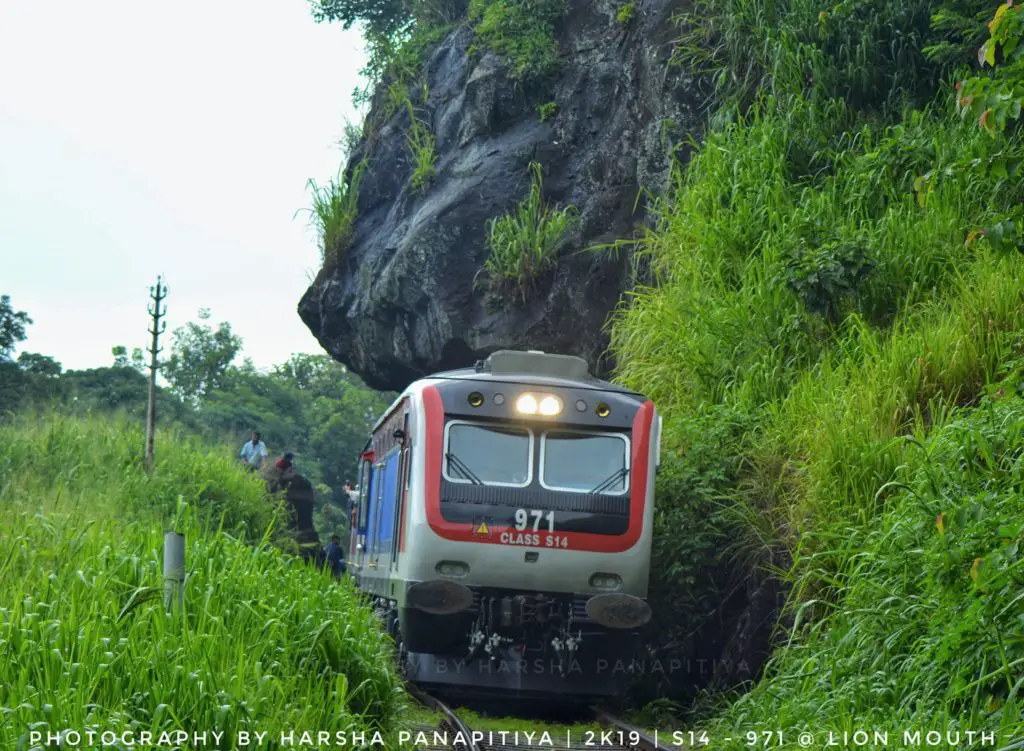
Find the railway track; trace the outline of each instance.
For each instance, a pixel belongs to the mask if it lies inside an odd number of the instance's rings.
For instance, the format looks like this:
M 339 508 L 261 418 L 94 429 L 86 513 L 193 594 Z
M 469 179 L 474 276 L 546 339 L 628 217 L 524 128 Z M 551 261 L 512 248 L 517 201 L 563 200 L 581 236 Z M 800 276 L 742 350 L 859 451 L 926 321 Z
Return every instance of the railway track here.
M 523 731 L 503 731 L 471 728 L 455 711 L 439 699 L 410 685 L 409 693 L 427 708 L 438 712 L 442 718 L 438 727 L 415 727 L 410 729 L 414 736 L 421 732 L 428 742 L 416 745 L 416 751 L 446 751 L 453 748 L 462 751 L 524 751 L 537 748 L 562 749 L 569 751 L 591 751 L 596 748 L 602 751 L 679 751 L 677 747 L 664 744 L 640 729 L 625 722 L 599 707 L 590 707 L 593 718 L 603 728 L 583 733 L 566 730 L 564 735 L 550 731 L 543 741 L 541 731 L 534 733 Z M 445 738 L 449 740 L 447 746 L 434 742 Z M 435 733 L 442 737 L 435 739 Z

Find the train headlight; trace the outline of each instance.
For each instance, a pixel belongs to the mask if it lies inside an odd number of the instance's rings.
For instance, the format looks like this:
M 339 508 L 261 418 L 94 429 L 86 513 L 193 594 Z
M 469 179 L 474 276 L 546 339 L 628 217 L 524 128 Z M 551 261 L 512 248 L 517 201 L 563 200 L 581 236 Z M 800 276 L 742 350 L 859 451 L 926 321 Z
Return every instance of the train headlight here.
M 563 408 L 562 401 L 556 396 L 548 394 L 542 394 L 524 393 L 517 398 L 516 405 L 516 409 L 520 414 L 533 415 L 539 414 L 545 416 L 554 416 L 560 414 Z
M 590 578 L 590 583 L 594 588 L 601 589 L 607 589 L 612 590 L 621 587 L 621 578 L 616 574 L 599 572 L 594 574 Z
M 540 414 L 547 416 L 553 416 L 559 414 L 562 410 L 562 405 L 560 400 L 554 396 L 549 395 L 540 400 L 539 409 Z
M 458 561 L 441 561 L 436 565 L 435 570 L 443 576 L 458 578 L 465 576 L 469 571 L 469 567 L 466 563 Z
M 478 392 L 474 392 L 469 395 L 468 399 L 468 403 L 474 408 L 479 407 L 484 403 L 484 398 L 482 394 Z
M 516 409 L 519 413 L 526 414 L 536 414 L 538 410 L 537 399 L 531 394 L 527 393 L 521 395 L 516 402 Z

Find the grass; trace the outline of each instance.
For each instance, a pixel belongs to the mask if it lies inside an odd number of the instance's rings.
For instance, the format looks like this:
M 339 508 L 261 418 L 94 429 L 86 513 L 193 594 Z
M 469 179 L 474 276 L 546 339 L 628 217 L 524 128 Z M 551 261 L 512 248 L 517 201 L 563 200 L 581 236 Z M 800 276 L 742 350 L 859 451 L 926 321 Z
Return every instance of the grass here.
M 273 548 L 275 509 L 258 480 L 240 470 L 232 456 L 220 456 L 181 435 L 160 434 L 152 476 L 138 469 L 142 435 L 134 426 L 115 421 L 55 417 L 22 420 L 0 426 L 0 691 L 0 746 L 29 748 L 30 733 L 72 729 L 140 733 L 224 731 L 224 741 L 207 747 L 227 749 L 238 730 L 268 732 L 271 739 L 292 729 L 322 729 L 334 732 L 392 732 L 405 700 L 390 663 L 391 647 L 371 612 L 359 604 L 356 592 Z M 187 573 L 184 612 L 167 613 L 162 602 L 162 532 L 171 525 L 185 533 Z
M 946 78 L 969 59 L 976 29 L 947 19 L 976 17 L 985 2 L 845 3 L 828 8 L 797 0 L 786 4 L 708 0 L 683 19 L 679 59 L 717 77 L 718 112 L 687 166 L 679 166 L 636 253 L 654 279 L 633 291 L 609 324 L 619 380 L 653 398 L 665 417 L 651 588 L 655 609 L 669 625 L 656 638 L 701 657 L 722 647 L 731 593 L 768 574 L 782 581 L 789 592 L 770 667 L 747 694 L 694 696 L 695 685 L 666 686 L 688 709 L 689 719 L 726 737 L 753 727 L 823 730 L 917 726 L 998 730 L 1005 741 L 1024 730 L 1019 717 L 1024 646 L 1016 635 L 1024 614 L 1019 557 L 1020 501 L 1013 478 L 1023 446 L 1016 382 L 1024 346 L 1024 259 L 1014 250 L 982 238 L 980 231 L 1012 220 L 1023 196 L 1017 180 L 981 166 L 1021 156 L 1024 145 L 1018 133 L 994 139 L 956 115 Z
M 978 408 L 951 414 L 925 438 L 921 430 L 901 441 L 904 463 L 892 476 L 892 486 L 869 524 L 853 516 L 809 531 L 796 555 L 797 586 L 808 583 L 812 571 L 829 572 L 830 597 L 823 601 L 801 598 L 796 624 L 758 687 L 725 707 L 712 728 L 714 734 L 760 726 L 842 732 L 862 728 L 887 730 L 899 736 L 905 728 L 994 732 L 1000 748 L 1024 732 L 1020 692 L 1024 650 L 1019 625 L 1024 609 L 1021 589 L 1024 501 L 1016 489 L 1024 440 L 1024 404 L 1012 383 L 979 402 Z
M 407 98 L 406 102 L 410 123 L 407 140 L 415 166 L 409 181 L 415 191 L 424 192 L 436 175 L 436 164 L 437 160 L 435 138 L 428 125 L 416 117 L 412 104 Z
M 347 179 L 340 175 L 323 186 L 318 185 L 315 180 L 310 179 L 307 184 L 312 193 L 312 205 L 309 211 L 312 225 L 317 231 L 322 263 L 325 268 L 333 267 L 340 263 L 352 242 L 355 222 L 358 212 L 359 187 L 366 163 L 355 165 Z
M 552 208 L 543 199 L 542 191 L 543 183 L 541 166 L 534 162 L 530 165 L 531 183 L 529 194 L 510 213 L 487 221 L 487 241 L 489 256 L 482 269 L 492 289 L 499 291 L 513 290 L 525 300 L 534 281 L 554 266 L 560 250 L 566 245 L 577 222 L 577 214 L 574 207 Z

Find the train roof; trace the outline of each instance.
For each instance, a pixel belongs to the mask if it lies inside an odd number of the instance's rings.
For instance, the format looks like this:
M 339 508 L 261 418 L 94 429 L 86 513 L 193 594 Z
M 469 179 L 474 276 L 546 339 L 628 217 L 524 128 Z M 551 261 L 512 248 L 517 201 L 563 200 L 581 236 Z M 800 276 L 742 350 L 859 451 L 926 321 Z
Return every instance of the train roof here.
M 490 355 L 486 360 L 478 361 L 473 367 L 440 372 L 429 375 L 415 381 L 400 394 L 371 428 L 371 432 L 376 431 L 410 392 L 417 391 L 416 385 L 439 379 L 462 380 L 480 380 L 580 388 L 614 392 L 643 397 L 640 393 L 595 377 L 590 373 L 586 361 L 579 357 L 546 353 L 533 350 L 525 351 L 501 350 Z
M 595 377 L 590 373 L 586 361 L 576 356 L 553 354 L 536 351 L 519 351 L 504 350 L 493 353 L 485 360 L 479 361 L 472 367 L 431 374 L 427 379 L 477 380 L 513 382 L 528 381 L 533 384 L 584 388 L 641 396 L 637 392 Z

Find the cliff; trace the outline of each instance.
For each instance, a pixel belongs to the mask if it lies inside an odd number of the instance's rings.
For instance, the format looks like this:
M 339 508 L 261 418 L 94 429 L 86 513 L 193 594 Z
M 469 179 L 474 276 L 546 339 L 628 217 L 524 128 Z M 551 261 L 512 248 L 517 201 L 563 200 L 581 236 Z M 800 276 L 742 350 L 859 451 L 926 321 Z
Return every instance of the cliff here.
M 401 389 L 412 379 L 437 370 L 469 365 L 498 348 L 531 348 L 580 355 L 602 374 L 608 370 L 604 323 L 631 283 L 629 252 L 593 251 L 593 247 L 630 239 L 646 219 L 644 194 L 661 192 L 668 178 L 670 146 L 702 128 L 700 82 L 670 64 L 680 0 L 640 0 L 623 19 L 622 2 L 571 0 L 555 31 L 560 60 L 555 74 L 542 82 L 525 86 L 513 77 L 506 58 L 480 45 L 471 20 L 455 25 L 428 56 L 419 82 L 406 90 L 415 108 L 389 106 L 394 94 L 379 86 L 367 122 L 374 126 L 350 156 L 348 174 L 363 165 L 350 243 L 334 263 L 327 263 L 300 301 L 299 314 L 325 349 L 377 389 Z M 510 211 L 530 191 L 530 162 L 542 166 L 544 201 L 551 206 L 574 206 L 579 216 L 552 269 L 534 279 L 526 296 L 498 292 L 478 283 L 488 255 L 487 221 Z M 417 119 L 436 141 L 435 176 L 422 186 L 412 179 L 416 165 L 408 140 Z

